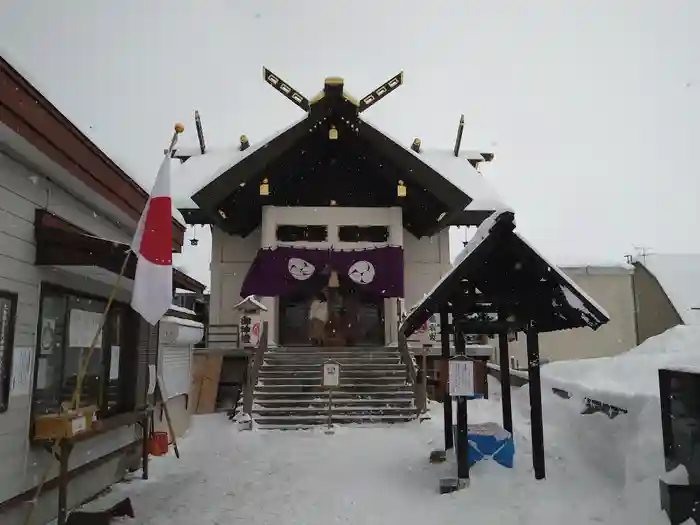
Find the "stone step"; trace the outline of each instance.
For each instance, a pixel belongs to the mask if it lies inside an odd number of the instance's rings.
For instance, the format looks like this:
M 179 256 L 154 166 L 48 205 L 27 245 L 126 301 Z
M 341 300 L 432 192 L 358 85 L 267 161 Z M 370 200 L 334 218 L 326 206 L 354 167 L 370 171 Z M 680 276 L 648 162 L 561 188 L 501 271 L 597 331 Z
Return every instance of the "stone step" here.
M 265 354 L 263 361 L 264 364 L 273 365 L 295 365 L 320 366 L 328 360 L 319 356 L 304 356 L 300 357 L 280 356 L 272 356 Z M 380 357 L 367 359 L 354 357 L 333 358 L 333 360 L 342 366 L 359 365 L 393 365 L 402 364 L 399 357 Z
M 405 415 L 410 416 L 415 413 L 415 408 L 411 407 L 387 407 L 365 406 L 348 407 L 334 406 L 332 410 L 333 415 Z M 291 409 L 268 407 L 257 407 L 253 409 L 253 414 L 256 419 L 260 416 L 268 417 L 277 416 L 288 416 L 299 415 L 304 417 L 313 415 L 318 416 L 328 416 L 328 411 L 327 407 L 298 407 Z
M 321 415 L 298 415 L 274 416 L 256 415 L 254 418 L 258 425 L 305 425 L 322 425 L 327 424 L 328 420 L 327 416 Z M 340 414 L 332 416 L 332 424 L 347 424 L 358 423 L 362 424 L 373 423 L 387 423 L 406 422 L 415 419 L 415 414 L 397 415 L 359 415 Z
M 312 378 L 321 381 L 323 376 L 321 369 L 310 369 L 293 371 L 287 370 L 278 370 L 274 368 L 262 368 L 259 373 L 260 378 Z M 341 369 L 341 380 L 344 378 L 386 378 L 405 377 L 406 373 L 404 369 L 387 370 L 383 369 L 371 369 L 367 370 L 347 369 Z
M 321 346 L 312 346 L 287 347 L 281 347 L 269 348 L 267 352 L 288 353 L 306 353 L 310 352 L 327 353 L 350 352 L 361 354 L 375 352 L 398 352 L 398 349 L 394 347 L 372 346 L 339 346 L 335 347 Z
M 256 391 L 269 391 L 273 390 L 294 392 L 295 391 L 322 392 L 328 392 L 329 389 L 319 384 L 307 384 L 303 383 L 276 383 L 258 384 L 255 388 Z M 339 389 L 351 392 L 354 390 L 365 390 L 369 392 L 375 391 L 379 392 L 393 390 L 406 390 L 406 384 L 402 382 L 390 383 L 349 383 L 341 381 Z
M 333 401 L 333 406 L 338 407 L 353 407 L 358 406 L 381 407 L 404 407 L 413 406 L 413 397 L 377 397 L 355 398 L 339 398 L 334 396 Z M 255 405 L 267 408 L 282 408 L 295 409 L 301 407 L 328 407 L 328 397 L 323 398 L 319 398 L 275 399 L 259 399 L 255 400 Z
M 340 388 L 346 385 L 350 386 L 365 385 L 375 386 L 380 385 L 405 386 L 404 376 L 400 375 L 395 377 L 355 377 L 341 376 L 340 381 Z M 307 377 L 285 376 L 283 377 L 260 377 L 258 384 L 261 386 L 291 385 L 302 386 L 323 386 L 321 377 Z
M 405 389 L 387 390 L 379 389 L 370 391 L 356 390 L 349 391 L 347 390 L 333 391 L 333 397 L 336 400 L 345 400 L 384 399 L 391 398 L 412 400 L 414 394 L 411 390 Z M 328 390 L 306 391 L 292 390 L 292 391 L 277 389 L 273 389 L 269 390 L 256 390 L 254 393 L 254 401 L 257 402 L 265 400 L 303 400 L 328 399 Z
M 356 357 L 360 359 L 370 359 L 374 357 L 398 357 L 402 355 L 398 352 L 366 352 L 362 353 L 354 352 L 277 352 L 268 350 L 264 356 L 292 357 L 322 357 L 328 359 L 337 359 L 343 357 Z
M 261 372 L 269 370 L 295 372 L 312 371 L 322 373 L 322 364 L 317 365 L 304 363 L 286 364 L 281 364 L 268 362 L 264 362 L 261 368 Z M 342 366 L 342 372 L 355 371 L 398 371 L 405 372 L 406 368 L 404 364 L 394 364 L 359 363 L 355 364 L 349 364 Z

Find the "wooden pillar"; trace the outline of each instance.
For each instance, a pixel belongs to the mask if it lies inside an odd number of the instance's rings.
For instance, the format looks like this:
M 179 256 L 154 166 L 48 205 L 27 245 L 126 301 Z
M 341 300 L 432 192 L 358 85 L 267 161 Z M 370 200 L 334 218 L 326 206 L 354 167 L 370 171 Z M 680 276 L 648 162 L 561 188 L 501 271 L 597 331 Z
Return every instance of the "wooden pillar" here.
M 448 364 L 450 357 L 450 332 L 449 319 L 447 310 L 443 308 L 439 312 L 440 324 L 441 348 L 441 383 L 444 419 L 444 431 L 445 451 L 452 449 L 454 445 L 452 425 L 452 403 L 448 389 Z
M 503 425 L 504 429 L 512 433 L 513 429 L 512 416 L 511 382 L 510 381 L 510 369 L 509 352 L 508 335 L 505 331 L 498 334 L 500 379 L 502 393 L 501 396 L 503 420 Z
M 536 480 L 545 479 L 545 462 L 543 438 L 543 424 L 541 390 L 539 347 L 538 333 L 531 323 L 526 333 L 527 345 L 529 388 L 531 419 L 531 435 L 533 466 Z
M 457 468 L 458 479 L 465 480 L 469 479 L 468 446 L 468 426 L 467 397 L 463 396 L 457 396 L 457 441 L 456 445 Z M 466 357 L 466 350 L 464 336 L 459 328 L 458 324 L 454 322 L 454 332 L 455 352 L 456 356 L 462 356 Z
M 488 370 L 487 366 L 488 358 L 482 357 L 473 357 L 473 378 L 475 394 L 480 394 L 486 399 L 488 399 Z

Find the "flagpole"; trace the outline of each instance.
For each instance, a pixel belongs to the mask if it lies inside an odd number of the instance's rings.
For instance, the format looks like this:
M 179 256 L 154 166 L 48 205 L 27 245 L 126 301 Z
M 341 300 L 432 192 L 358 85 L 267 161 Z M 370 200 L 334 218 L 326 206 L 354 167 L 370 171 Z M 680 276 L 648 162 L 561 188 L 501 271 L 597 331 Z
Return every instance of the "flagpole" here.
M 122 278 L 123 278 L 132 251 L 130 248 L 126 253 L 116 280 L 109 296 L 108 301 L 101 317 L 100 323 L 90 345 L 86 359 L 81 364 L 71 402 L 71 409 L 76 410 L 79 408 L 82 385 L 92 356 L 107 319 L 107 317 L 115 298 Z M 174 130 L 166 156 L 170 157 L 178 139 L 180 133 L 184 132 L 184 124 L 178 123 L 174 125 Z

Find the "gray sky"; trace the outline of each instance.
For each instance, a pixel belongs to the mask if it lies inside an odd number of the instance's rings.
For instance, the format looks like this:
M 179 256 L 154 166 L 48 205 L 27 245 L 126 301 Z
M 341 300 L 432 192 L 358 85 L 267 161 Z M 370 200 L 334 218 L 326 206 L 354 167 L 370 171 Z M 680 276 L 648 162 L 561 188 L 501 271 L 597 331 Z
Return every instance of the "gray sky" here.
M 234 145 L 243 132 L 254 142 L 297 119 L 301 112 L 262 81 L 261 66 L 267 66 L 309 97 L 321 90 L 324 76 L 343 75 L 348 92 L 360 97 L 402 69 L 406 84 L 367 113 L 371 120 L 407 144 L 418 135 L 426 148 L 452 148 L 459 113 L 467 115 L 463 148 L 493 147 L 497 159 L 483 172 L 516 212 L 519 230 L 544 254 L 561 263 L 619 261 L 637 245 L 661 252 L 700 252 L 699 164 L 700 155 L 700 3 L 696 0 L 509 0 L 355 1 L 351 2 L 258 0 L 248 2 L 207 0 L 0 0 L 0 50 L 63 112 L 139 182 L 150 188 L 175 121 L 183 121 L 188 127 L 181 142 L 195 144 L 193 110 L 200 109 L 208 146 Z M 185 265 L 195 276 L 208 282 L 209 236 L 199 227 L 200 247 L 185 249 Z M 458 248 L 459 233 L 453 232 L 453 248 Z

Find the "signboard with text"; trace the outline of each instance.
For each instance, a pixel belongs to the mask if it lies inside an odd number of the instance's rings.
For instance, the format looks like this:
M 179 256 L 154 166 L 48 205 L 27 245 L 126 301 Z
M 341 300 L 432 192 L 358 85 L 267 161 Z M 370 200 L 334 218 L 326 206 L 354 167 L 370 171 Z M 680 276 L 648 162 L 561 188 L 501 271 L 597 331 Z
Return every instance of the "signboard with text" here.
M 465 357 L 461 356 L 453 357 L 449 362 L 448 378 L 449 386 L 449 395 L 455 397 L 474 396 L 473 369 L 473 362 Z
M 340 382 L 340 364 L 334 361 L 328 361 L 323 364 L 323 386 L 329 388 L 334 388 L 339 386 Z

